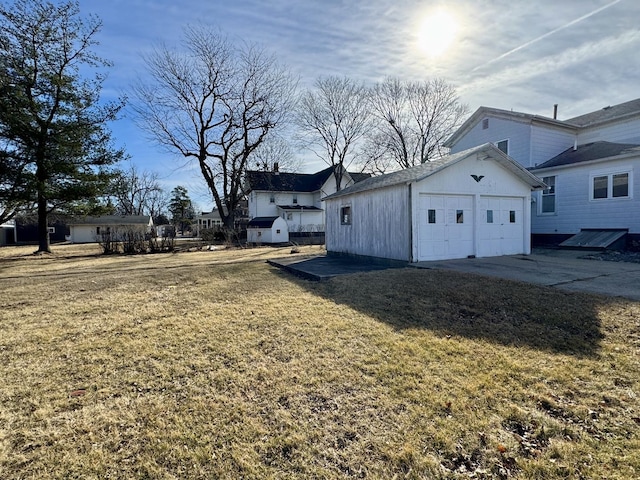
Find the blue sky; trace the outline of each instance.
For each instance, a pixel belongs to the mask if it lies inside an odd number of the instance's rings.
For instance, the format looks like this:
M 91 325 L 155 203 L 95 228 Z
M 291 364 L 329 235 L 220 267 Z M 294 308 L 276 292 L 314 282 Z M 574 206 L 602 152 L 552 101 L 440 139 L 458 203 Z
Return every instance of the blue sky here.
M 127 92 L 137 76 L 145 75 L 140 57 L 160 43 L 178 47 L 183 30 L 190 25 L 206 24 L 218 28 L 233 40 L 260 43 L 299 76 L 301 87 L 310 86 L 319 75 L 347 76 L 370 84 L 391 75 L 410 80 L 440 77 L 455 85 L 462 100 L 473 111 L 481 105 L 543 115 L 552 116 L 554 103 L 559 105 L 559 119 L 567 118 L 640 97 L 640 2 L 633 0 L 453 0 L 446 1 L 416 0 L 180 0 L 79 0 L 82 14 L 96 13 L 103 21 L 98 52 L 114 63 L 102 92 L 105 100 Z M 158 172 L 166 189 L 182 184 L 190 191 L 202 210 L 211 209 L 211 204 L 196 169 L 184 165 L 184 160 L 157 148 L 134 124 L 127 110 L 123 119 L 111 126 L 118 145 L 124 147 L 140 169 Z M 436 46 L 424 48 L 423 25 L 435 16 L 440 39 L 447 37 L 450 43 L 436 55 Z M 303 168 L 310 172 L 325 168 L 324 164 L 311 158 Z

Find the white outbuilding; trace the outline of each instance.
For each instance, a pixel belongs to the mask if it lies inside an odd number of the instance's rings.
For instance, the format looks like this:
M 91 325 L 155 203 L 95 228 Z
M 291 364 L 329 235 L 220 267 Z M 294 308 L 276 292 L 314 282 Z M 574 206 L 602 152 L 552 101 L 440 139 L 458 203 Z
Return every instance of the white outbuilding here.
M 546 187 L 542 181 L 492 144 L 484 145 L 434 160 L 415 167 L 371 178 L 326 197 L 326 246 L 328 254 L 344 254 L 413 262 L 472 257 L 485 257 L 516 254 L 529 254 L 531 250 L 531 192 Z
M 287 222 L 282 218 L 278 216 L 272 216 L 268 217 L 255 217 L 247 224 L 247 243 L 268 244 L 284 243 L 289 241 L 289 234 Z

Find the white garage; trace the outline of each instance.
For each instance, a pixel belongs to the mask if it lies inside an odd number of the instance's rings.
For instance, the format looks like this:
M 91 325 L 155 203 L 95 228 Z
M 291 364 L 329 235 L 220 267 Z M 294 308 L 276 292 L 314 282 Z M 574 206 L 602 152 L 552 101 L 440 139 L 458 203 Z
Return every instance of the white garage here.
M 495 256 L 530 253 L 531 191 L 544 188 L 543 182 L 491 144 L 481 146 L 408 169 L 369 179 L 327 197 L 326 245 L 328 253 L 356 255 L 414 262 L 458 258 Z

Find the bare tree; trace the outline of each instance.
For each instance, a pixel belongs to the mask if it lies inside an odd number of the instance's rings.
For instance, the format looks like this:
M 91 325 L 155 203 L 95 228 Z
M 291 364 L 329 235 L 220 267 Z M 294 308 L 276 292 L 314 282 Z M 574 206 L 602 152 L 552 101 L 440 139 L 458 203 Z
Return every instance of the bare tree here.
M 117 176 L 115 183 L 113 195 L 115 199 L 118 212 L 123 215 L 150 215 L 157 214 L 158 205 L 156 203 L 159 196 L 162 192 L 158 179 L 158 174 L 153 172 L 141 171 L 134 165 L 130 164 L 127 170 L 120 171 Z
M 334 174 L 338 190 L 342 188 L 342 175 L 352 162 L 356 144 L 367 132 L 370 117 L 367 102 L 367 90 L 365 86 L 345 77 L 341 78 L 332 76 L 319 78 L 315 84 L 315 89 L 305 92 L 300 99 L 297 119 L 303 140 L 308 148 L 329 165 L 334 167 Z
M 283 137 L 273 135 L 269 137 L 256 148 L 252 155 L 253 164 L 260 170 L 265 171 L 272 171 L 276 169 L 276 164 L 279 171 L 289 171 L 294 172 L 301 166 L 301 162 L 295 158 L 290 145 Z
M 243 196 L 242 187 L 244 174 L 252 153 L 264 141 L 268 134 L 285 123 L 293 107 L 295 96 L 296 82 L 288 70 L 277 63 L 275 58 L 256 46 L 236 47 L 218 32 L 201 27 L 187 30 L 184 36 L 184 52 L 178 52 L 162 47 L 146 58 L 145 63 L 153 83 L 147 84 L 139 83 L 134 89 L 137 100 L 134 107 L 141 124 L 159 144 L 197 162 L 226 228 L 233 229 L 235 212 Z
M 368 135 L 368 146 L 363 152 L 367 159 L 367 169 L 377 173 L 400 168 L 408 168 L 423 163 L 447 153 L 443 145 L 444 141 L 458 128 L 468 113 L 468 107 L 460 102 L 454 87 L 443 80 L 436 79 L 419 82 L 406 82 L 393 78 L 388 78 L 383 82 L 375 85 L 371 91 L 370 104 L 375 126 Z

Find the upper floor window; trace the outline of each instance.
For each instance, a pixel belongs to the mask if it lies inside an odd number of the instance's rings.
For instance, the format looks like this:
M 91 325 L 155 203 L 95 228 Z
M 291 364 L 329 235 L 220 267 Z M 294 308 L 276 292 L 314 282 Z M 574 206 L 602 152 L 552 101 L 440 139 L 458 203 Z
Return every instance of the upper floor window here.
M 500 150 L 506 154 L 508 154 L 508 139 L 507 139 L 497 142 L 496 143 L 496 147 Z
M 543 190 L 541 196 L 541 202 L 540 213 L 555 213 L 556 209 L 555 205 L 556 189 L 556 176 L 548 176 L 543 178 L 543 182 L 549 187 Z
M 298 203 L 298 199 L 297 194 L 293 194 L 293 196 L 292 200 L 293 204 L 297 204 Z
M 618 172 L 620 173 L 615 173 L 591 176 L 591 199 L 596 200 L 602 199 L 623 198 L 630 198 L 630 189 L 631 177 L 630 172 Z
M 275 203 L 275 196 L 274 194 L 270 194 L 270 203 Z
M 482 129 L 488 129 L 489 127 L 489 120 L 488 118 L 484 118 L 482 122 Z

